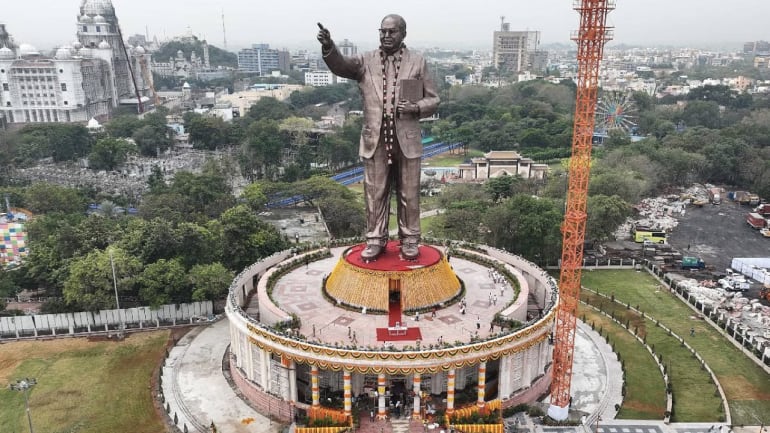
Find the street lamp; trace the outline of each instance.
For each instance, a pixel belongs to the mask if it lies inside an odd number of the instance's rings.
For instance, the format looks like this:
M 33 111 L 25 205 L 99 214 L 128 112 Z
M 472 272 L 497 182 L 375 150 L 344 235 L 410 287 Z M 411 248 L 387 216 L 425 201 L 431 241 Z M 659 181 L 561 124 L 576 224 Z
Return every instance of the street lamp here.
M 26 378 L 17 380 L 16 383 L 11 383 L 10 386 L 11 390 L 20 391 L 24 393 L 25 399 L 26 412 L 29 424 L 30 433 L 34 433 L 31 417 L 30 411 L 28 393 L 29 395 L 29 389 L 37 383 L 35 378 Z
M 123 320 L 120 309 L 118 292 L 115 267 L 114 263 L 112 247 L 108 249 L 109 255 L 111 268 L 112 272 L 114 291 L 115 292 L 116 304 L 117 313 L 119 317 L 119 323 L 118 338 L 122 340 L 124 327 Z

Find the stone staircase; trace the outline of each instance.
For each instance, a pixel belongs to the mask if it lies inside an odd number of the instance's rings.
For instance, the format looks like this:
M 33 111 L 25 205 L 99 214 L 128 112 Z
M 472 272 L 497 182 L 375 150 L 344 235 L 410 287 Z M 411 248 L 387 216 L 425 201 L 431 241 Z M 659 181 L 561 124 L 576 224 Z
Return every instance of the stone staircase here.
M 423 433 L 423 425 L 421 420 L 413 420 L 406 418 L 398 418 L 394 419 L 390 418 L 386 420 L 370 420 L 368 414 L 360 418 L 360 426 L 356 433 Z

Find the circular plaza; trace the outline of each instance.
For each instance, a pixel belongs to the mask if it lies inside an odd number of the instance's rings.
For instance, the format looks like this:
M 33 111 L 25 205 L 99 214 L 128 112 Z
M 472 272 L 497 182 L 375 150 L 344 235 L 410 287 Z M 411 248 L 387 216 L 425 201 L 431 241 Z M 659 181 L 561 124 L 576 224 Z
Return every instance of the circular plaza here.
M 230 325 L 230 373 L 240 393 L 262 412 L 290 422 L 300 409 L 333 408 L 349 415 L 364 402 L 374 415 L 381 418 L 396 415 L 424 419 L 441 410 L 450 413 L 467 404 L 483 406 L 495 400 L 502 408 L 533 401 L 549 391 L 552 353 L 552 336 L 558 293 L 555 280 L 534 264 L 516 255 L 485 246 L 455 246 L 449 258 L 447 246 L 426 244 L 420 247 L 420 258 L 414 262 L 399 259 L 396 246 L 389 244 L 386 253 L 371 263 L 360 261 L 360 246 L 346 245 L 303 252 L 285 251 L 262 260 L 242 271 L 231 284 L 226 310 Z

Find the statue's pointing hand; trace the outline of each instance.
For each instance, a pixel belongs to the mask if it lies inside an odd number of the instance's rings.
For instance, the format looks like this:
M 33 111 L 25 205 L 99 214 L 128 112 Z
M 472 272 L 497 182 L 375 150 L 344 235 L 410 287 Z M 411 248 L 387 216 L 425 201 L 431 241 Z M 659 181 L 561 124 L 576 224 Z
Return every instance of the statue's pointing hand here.
M 329 30 L 326 28 L 319 22 L 317 24 L 319 28 L 319 31 L 317 35 L 317 39 L 321 43 L 323 50 L 329 50 L 332 48 L 333 44 L 330 34 Z

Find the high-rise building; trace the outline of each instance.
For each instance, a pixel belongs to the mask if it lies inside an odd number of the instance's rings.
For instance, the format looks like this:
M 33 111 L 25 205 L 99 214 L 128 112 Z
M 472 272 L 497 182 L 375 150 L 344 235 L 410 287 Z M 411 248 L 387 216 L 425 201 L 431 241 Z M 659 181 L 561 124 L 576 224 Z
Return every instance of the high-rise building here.
M 275 49 L 270 49 L 269 44 L 253 44 L 251 48 L 242 49 L 238 53 L 238 69 L 247 72 L 257 72 L 261 76 L 269 75 L 272 71 L 281 70 L 281 62 L 286 63 L 286 55 Z
M 748 42 L 744 43 L 743 52 L 749 54 L 765 54 L 770 53 L 770 42 L 762 40 L 756 41 Z
M 536 31 L 511 31 L 509 23 L 501 22 L 501 30 L 493 32 L 493 63 L 494 67 L 501 71 L 512 72 L 528 71 L 533 70 L 533 62 L 540 59 L 536 55 L 540 40 L 540 32 Z
M 357 46 L 351 42 L 347 39 L 344 39 L 342 42 L 337 44 L 337 49 L 338 47 L 339 52 L 345 56 L 352 56 L 357 54 Z

